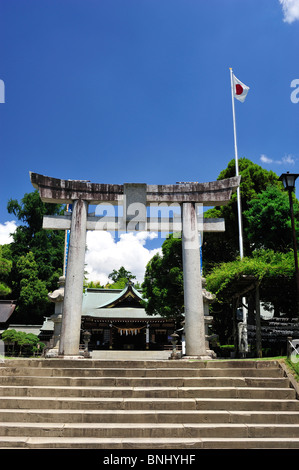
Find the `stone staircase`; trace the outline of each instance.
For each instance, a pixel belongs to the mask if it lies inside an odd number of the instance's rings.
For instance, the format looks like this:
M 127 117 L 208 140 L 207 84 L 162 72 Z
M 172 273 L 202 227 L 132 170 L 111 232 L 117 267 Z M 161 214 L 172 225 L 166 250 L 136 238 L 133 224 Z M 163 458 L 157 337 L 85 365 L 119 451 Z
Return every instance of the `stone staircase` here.
M 299 402 L 282 365 L 276 361 L 199 361 L 183 360 L 179 361 L 109 360 L 20 359 L 6 361 L 0 365 L 0 448 L 29 448 L 142 449 L 275 448 L 299 448 Z

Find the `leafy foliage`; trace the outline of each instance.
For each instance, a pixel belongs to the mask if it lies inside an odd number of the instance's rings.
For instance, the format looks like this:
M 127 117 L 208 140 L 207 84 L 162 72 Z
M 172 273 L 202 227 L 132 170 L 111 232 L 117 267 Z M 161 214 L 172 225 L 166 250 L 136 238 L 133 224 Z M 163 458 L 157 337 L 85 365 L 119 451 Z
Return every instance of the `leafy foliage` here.
M 120 289 L 124 289 L 128 282 L 130 282 L 137 277 L 130 272 L 126 270 L 122 265 L 118 270 L 114 269 L 107 277 L 113 281 L 112 283 L 109 282 L 104 286 L 101 285 L 100 281 L 92 281 L 85 283 L 85 287 L 90 288 L 99 288 Z M 135 288 L 139 289 L 140 287 L 139 282 L 134 282 Z
M 150 261 L 147 266 L 144 281 L 142 285 L 143 295 L 147 300 L 143 304 L 148 315 L 154 315 L 159 314 L 165 317 L 180 318 L 184 308 L 183 281 L 181 240 L 171 236 L 162 244 L 162 257 L 158 252 Z
M 292 236 L 290 214 L 289 198 L 287 193 L 282 191 L 276 186 L 269 186 L 263 191 L 255 196 L 256 197 L 248 202 L 248 210 L 244 212 L 244 216 L 247 221 L 245 232 L 252 247 L 257 248 L 267 248 L 276 251 L 286 252 L 291 248 L 293 243 Z M 293 206 L 294 208 L 294 216 L 296 227 L 296 231 L 299 235 L 299 207 L 298 202 L 294 196 Z
M 87 288 L 98 288 L 96 289 L 100 288 L 104 288 L 103 287 L 100 282 L 101 281 L 91 281 L 87 283 L 85 283 L 84 287 Z
M 215 233 L 208 233 L 204 234 L 203 245 L 203 265 L 205 272 L 208 272 L 216 263 L 234 261 L 239 255 L 238 217 L 237 204 L 237 194 L 234 193 L 229 203 L 225 206 L 215 207 L 205 212 L 204 217 L 225 218 L 225 231 L 223 234 Z M 254 200 L 257 196 L 269 186 L 273 186 L 282 192 L 282 184 L 278 181 L 278 177 L 274 172 L 265 170 L 260 166 L 245 158 L 239 158 L 239 172 L 241 176 L 240 188 L 242 211 L 246 212 L 249 208 L 250 201 Z M 219 174 L 218 180 L 235 176 L 235 160 L 233 159 L 229 163 L 226 169 Z M 244 249 L 245 255 L 250 256 L 255 247 L 253 246 L 250 238 L 244 237 Z M 247 233 L 250 222 L 247 218 L 243 217 L 243 225 L 244 233 Z
M 14 214 L 21 223 L 13 235 L 13 241 L 10 245 L 10 250 L 12 265 L 9 281 L 12 288 L 12 297 L 18 300 L 16 315 L 19 321 L 38 321 L 42 315 L 46 315 L 51 312 L 52 306 L 47 298 L 47 292 L 52 291 L 57 287 L 58 278 L 62 274 L 64 242 L 64 231 L 43 230 L 42 226 L 43 216 L 58 214 L 63 211 L 63 206 L 55 204 L 46 204 L 42 202 L 37 191 L 25 194 L 20 203 L 16 200 L 9 200 L 7 207 L 9 213 Z
M 10 346 L 10 353 L 14 355 L 24 355 L 28 356 L 34 354 L 38 352 L 41 353 L 46 344 L 42 343 L 37 336 L 31 333 L 27 333 L 22 331 L 17 331 L 14 329 L 7 329 L 2 334 L 2 340 Z
M 130 282 L 134 279 L 136 279 L 136 276 L 131 273 L 132 272 L 126 270 L 122 265 L 118 270 L 114 269 L 108 276 L 109 279 L 112 279 L 113 283 L 109 283 L 105 286 L 106 288 L 115 289 L 124 289 L 128 282 Z M 137 282 L 134 287 L 139 288 L 139 284 Z
M 12 262 L 9 260 L 4 258 L 3 253 L 3 249 L 1 245 L 0 247 L 0 296 L 5 296 L 11 293 L 11 288 L 7 285 L 8 279 L 9 281 L 9 276 L 12 266 Z
M 41 316 L 44 312 L 46 304 L 50 303 L 47 296 L 48 292 L 46 282 L 38 278 L 38 266 L 36 261 L 32 252 L 28 252 L 25 256 L 21 256 L 18 260 L 16 265 L 16 269 L 20 277 L 19 281 L 20 291 L 18 302 L 19 309 L 22 311 L 23 315 L 30 316 Z
M 56 288 L 58 277 L 57 271 L 62 269 L 63 261 L 64 233 L 63 231 L 46 230 L 42 229 L 43 215 L 53 215 L 61 213 L 63 210 L 61 205 L 55 204 L 46 204 L 41 201 L 37 190 L 33 192 L 25 194 L 20 204 L 17 200 L 9 200 L 7 208 L 9 213 L 13 213 L 22 224 L 18 226 L 13 236 L 14 241 L 11 245 L 12 258 L 15 266 L 16 259 L 27 254 L 30 250 L 33 254 L 38 265 L 39 278 L 45 281 L 49 290 Z
M 252 257 L 221 264 L 213 269 L 206 279 L 207 283 L 207 289 L 217 296 L 218 301 L 227 302 L 238 292 L 237 286 L 237 282 L 245 276 L 254 276 L 260 283 L 260 297 L 263 302 L 271 302 L 278 311 L 286 313 L 288 312 L 293 313 L 296 300 L 296 296 L 295 282 L 294 253 L 291 249 L 288 253 L 275 252 L 272 250 L 258 250 L 253 253 Z
M 239 255 L 238 218 L 237 211 L 237 197 L 236 192 L 227 206 L 215 207 L 205 212 L 205 217 L 224 217 L 226 230 L 223 234 L 205 233 L 203 240 L 203 271 L 208 283 L 207 289 L 217 295 L 218 300 L 222 300 L 221 311 L 227 310 L 227 325 L 222 325 L 227 332 L 231 327 L 231 312 L 230 299 L 236 292 L 236 282 L 244 276 L 254 276 L 261 281 L 260 294 L 262 302 L 271 302 L 278 312 L 292 313 L 292 305 L 295 301 L 294 262 L 290 224 L 288 196 L 284 191 L 281 183 L 274 172 L 268 171 L 243 157 L 238 163 L 241 176 L 241 189 L 245 252 L 247 256 L 240 262 Z M 160 313 L 164 316 L 178 315 L 184 310 L 182 261 L 181 254 L 181 240 L 171 237 L 162 244 L 162 255 L 155 255 L 147 265 L 143 286 L 144 295 L 147 299 L 145 306 L 147 313 L 151 315 Z M 235 160 L 231 160 L 226 169 L 221 172 L 218 180 L 235 176 Z M 299 229 L 299 211 L 298 202 L 294 199 L 295 218 Z M 216 303 L 213 308 L 217 309 L 220 305 Z
M 114 269 L 108 276 L 109 279 L 113 279 L 111 280 L 115 283 L 121 279 L 125 279 L 129 281 L 137 278 L 131 272 L 126 270 L 122 265 L 119 269 L 119 270 Z

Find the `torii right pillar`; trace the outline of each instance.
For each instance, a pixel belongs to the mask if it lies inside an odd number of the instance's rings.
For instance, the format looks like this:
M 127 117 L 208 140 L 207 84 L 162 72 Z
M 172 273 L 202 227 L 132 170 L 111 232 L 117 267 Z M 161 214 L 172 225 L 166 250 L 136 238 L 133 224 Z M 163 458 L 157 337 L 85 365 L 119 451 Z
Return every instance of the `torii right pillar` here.
M 184 291 L 185 325 L 186 356 L 197 356 L 203 359 L 208 358 L 206 350 L 205 325 L 204 320 L 204 308 L 202 290 L 202 281 L 200 265 L 200 251 L 196 207 L 195 203 L 189 202 L 182 204 L 182 245 L 183 267 Z

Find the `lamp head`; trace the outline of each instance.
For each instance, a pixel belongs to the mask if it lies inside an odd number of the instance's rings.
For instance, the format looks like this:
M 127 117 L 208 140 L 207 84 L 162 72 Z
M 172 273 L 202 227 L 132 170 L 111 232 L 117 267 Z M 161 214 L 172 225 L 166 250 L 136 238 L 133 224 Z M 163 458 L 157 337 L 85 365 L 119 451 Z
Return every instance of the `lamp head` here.
M 288 173 L 283 173 L 279 178 L 280 181 L 282 181 L 284 188 L 290 191 L 294 190 L 295 186 L 295 182 L 299 174 L 294 174 L 287 172 Z

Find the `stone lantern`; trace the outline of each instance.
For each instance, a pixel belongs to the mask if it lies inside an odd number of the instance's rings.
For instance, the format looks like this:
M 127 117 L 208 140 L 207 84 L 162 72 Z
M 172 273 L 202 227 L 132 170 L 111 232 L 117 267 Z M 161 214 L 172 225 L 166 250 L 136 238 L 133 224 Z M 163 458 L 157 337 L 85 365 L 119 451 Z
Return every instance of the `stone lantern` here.
M 210 324 L 211 324 L 213 320 L 213 316 L 210 315 L 209 307 L 210 303 L 214 302 L 216 296 L 210 292 L 205 289 L 206 285 L 206 279 L 202 277 L 202 283 L 203 289 L 202 289 L 204 308 L 204 319 L 205 329 L 206 347 L 207 353 L 212 359 L 216 358 L 216 353 L 212 350 L 210 349 L 210 345 L 209 341 L 213 338 L 209 335 L 208 328 Z M 213 337 L 215 336 L 214 334 Z
M 46 352 L 46 357 L 56 357 L 58 356 L 60 336 L 61 334 L 62 318 L 64 297 L 64 293 L 65 277 L 61 276 L 58 282 L 58 289 L 51 293 L 48 293 L 49 300 L 55 303 L 55 309 L 54 313 L 50 318 L 54 324 L 54 329 L 52 341 L 53 341 L 53 347 Z
M 175 332 L 170 335 L 171 339 L 171 341 L 173 348 L 172 353 L 169 359 L 180 359 L 180 354 L 177 352 L 176 347 L 179 337 L 179 335 Z
M 91 357 L 89 352 L 88 349 L 88 344 L 90 340 L 91 334 L 89 331 L 85 330 L 83 333 L 84 348 L 84 357 L 87 358 Z

